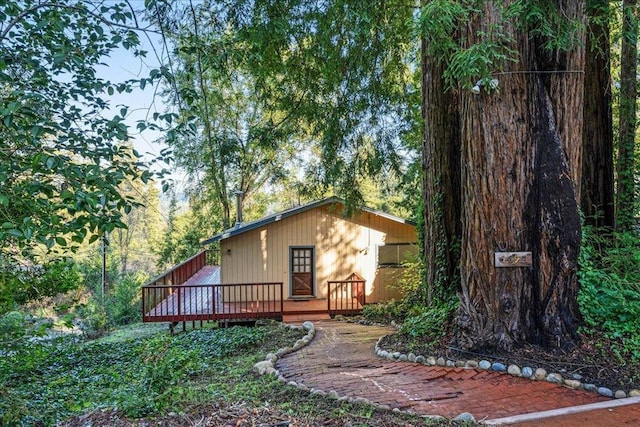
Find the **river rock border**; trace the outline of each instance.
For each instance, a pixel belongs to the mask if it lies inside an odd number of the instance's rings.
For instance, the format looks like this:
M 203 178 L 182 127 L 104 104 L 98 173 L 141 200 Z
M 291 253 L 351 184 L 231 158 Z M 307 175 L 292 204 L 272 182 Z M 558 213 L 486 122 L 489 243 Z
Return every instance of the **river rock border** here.
M 292 347 L 283 347 L 273 353 L 269 353 L 266 355 L 265 360 L 259 362 L 254 365 L 253 370 L 259 375 L 276 375 L 282 382 L 284 378 L 275 368 L 275 364 L 277 360 L 287 354 L 294 352 L 307 345 L 311 342 L 315 335 L 315 327 L 313 323 L 309 321 L 305 321 L 301 326 L 285 324 L 286 327 L 294 330 L 298 330 L 302 329 L 308 333 L 300 339 L 298 339 Z
M 560 373 L 553 372 L 549 373 L 543 368 L 535 368 L 527 366 L 521 367 L 514 364 L 508 365 L 498 362 L 491 362 L 487 360 L 451 360 L 440 357 L 416 355 L 413 353 L 405 354 L 395 351 L 387 351 L 379 346 L 384 337 L 380 337 L 375 346 L 375 352 L 377 356 L 383 358 L 393 361 L 399 361 L 423 364 L 427 366 L 455 367 L 460 368 L 489 370 L 510 375 L 529 379 L 535 381 L 545 381 L 562 385 L 572 389 L 580 389 L 598 394 L 607 397 L 619 399 L 629 397 L 635 397 L 640 396 L 640 389 L 633 389 L 628 392 L 621 390 L 613 391 L 606 387 L 599 387 L 595 384 L 583 383 L 582 378 L 579 374 L 575 374 L 570 378 L 566 378 Z
M 273 375 L 277 377 L 279 381 L 288 385 L 294 387 L 303 392 L 307 392 L 312 395 L 325 396 L 340 401 L 345 401 L 353 404 L 366 405 L 370 405 L 379 409 L 408 414 L 417 415 L 413 410 L 403 411 L 398 408 L 392 408 L 387 405 L 381 405 L 363 397 L 345 396 L 341 396 L 334 390 L 326 391 L 306 386 L 305 384 L 287 380 L 275 367 L 277 360 L 287 354 L 294 352 L 307 345 L 312 341 L 315 336 L 315 327 L 313 323 L 309 321 L 305 321 L 302 326 L 294 325 L 285 325 L 292 329 L 302 329 L 308 332 L 291 347 L 285 347 L 280 349 L 274 353 L 268 353 L 263 361 L 256 363 L 252 370 L 259 375 Z M 470 414 L 464 413 L 454 419 L 463 421 L 474 420 Z M 434 415 L 423 415 L 422 418 L 427 419 L 446 419 L 445 417 Z

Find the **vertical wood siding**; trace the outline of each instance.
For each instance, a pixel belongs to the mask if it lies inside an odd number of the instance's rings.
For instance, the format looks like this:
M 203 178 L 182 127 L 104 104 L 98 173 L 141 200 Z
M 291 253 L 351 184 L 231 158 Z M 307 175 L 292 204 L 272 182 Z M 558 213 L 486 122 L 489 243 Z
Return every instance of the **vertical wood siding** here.
M 314 289 L 317 298 L 327 298 L 327 280 L 345 280 L 352 272 L 356 272 L 367 281 L 366 299 L 368 303 L 400 297 L 399 292 L 390 286 L 404 269 L 385 268 L 377 269 L 377 246 L 386 243 L 417 242 L 415 227 L 397 222 L 368 212 L 363 212 L 351 219 L 342 218 L 341 206 L 323 205 L 221 241 L 222 283 L 284 282 L 284 298 L 291 296 L 289 261 L 290 246 L 314 246 L 316 271 Z

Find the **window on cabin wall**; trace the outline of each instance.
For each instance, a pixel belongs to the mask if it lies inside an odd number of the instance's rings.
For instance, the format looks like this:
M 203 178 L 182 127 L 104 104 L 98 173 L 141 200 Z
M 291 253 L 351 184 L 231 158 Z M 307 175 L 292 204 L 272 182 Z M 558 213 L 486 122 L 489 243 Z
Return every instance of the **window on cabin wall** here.
M 391 243 L 393 244 L 377 245 L 377 251 L 378 267 L 383 268 L 392 268 L 403 267 L 405 263 L 415 261 L 419 254 L 418 245 L 414 243 Z

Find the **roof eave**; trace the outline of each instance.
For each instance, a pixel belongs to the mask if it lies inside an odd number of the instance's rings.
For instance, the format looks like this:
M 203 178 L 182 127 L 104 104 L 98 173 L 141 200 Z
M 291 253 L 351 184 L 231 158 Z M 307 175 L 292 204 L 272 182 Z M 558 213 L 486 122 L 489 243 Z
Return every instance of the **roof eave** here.
M 335 196 L 333 196 L 313 202 L 274 214 L 242 226 L 228 229 L 201 242 L 201 246 L 217 242 L 234 236 L 263 226 L 312 209 L 329 204 L 336 203 L 344 204 L 344 201 Z M 410 225 L 415 226 L 414 222 L 380 211 L 364 207 L 359 209 L 360 211 L 367 212 L 380 216 L 393 221 Z

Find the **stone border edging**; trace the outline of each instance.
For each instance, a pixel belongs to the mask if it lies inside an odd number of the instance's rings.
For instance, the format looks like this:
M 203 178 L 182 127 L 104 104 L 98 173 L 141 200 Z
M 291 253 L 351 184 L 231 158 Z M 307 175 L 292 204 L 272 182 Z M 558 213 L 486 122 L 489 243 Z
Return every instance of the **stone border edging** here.
M 305 321 L 301 326 L 284 324 L 287 327 L 294 330 L 301 329 L 307 331 L 307 334 L 302 338 L 296 341 L 292 347 L 285 347 L 281 348 L 274 353 L 268 353 L 266 356 L 264 361 L 257 362 L 252 369 L 259 375 L 276 375 L 281 381 L 286 380 L 275 368 L 275 364 L 277 360 L 285 355 L 296 351 L 309 344 L 315 335 L 315 327 L 313 323 L 309 321 Z
M 562 385 L 568 388 L 575 389 L 581 389 L 586 391 L 593 392 L 605 397 L 620 399 L 630 397 L 636 397 L 640 396 L 640 390 L 636 389 L 632 389 L 628 393 L 623 390 L 617 390 L 614 392 L 610 389 L 606 387 L 599 387 L 594 384 L 587 384 L 580 381 L 583 378 L 579 375 L 575 375 L 574 378 L 565 378 L 559 373 L 548 373 L 544 368 L 520 367 L 514 364 L 507 366 L 499 362 L 492 363 L 486 360 L 477 361 L 472 359 L 468 360 L 449 360 L 442 357 L 437 358 L 430 356 L 415 355 L 414 353 L 405 354 L 398 352 L 392 352 L 383 349 L 379 346 L 384 336 L 376 342 L 375 348 L 375 352 L 377 356 L 388 360 L 395 361 L 418 363 L 428 366 L 434 366 L 458 368 L 491 370 L 496 372 L 503 373 L 536 381 L 545 381 Z
M 378 404 L 366 398 L 361 397 L 341 396 L 334 390 L 327 391 L 309 387 L 302 383 L 297 383 L 294 381 L 288 381 L 275 367 L 276 361 L 284 355 L 292 353 L 309 344 L 315 336 L 315 325 L 309 321 L 305 321 L 302 326 L 290 325 L 285 325 L 293 329 L 297 329 L 301 328 L 307 331 L 307 334 L 296 342 L 293 347 L 285 347 L 280 349 L 274 353 L 268 353 L 264 361 L 259 362 L 254 365 L 253 371 L 260 375 L 273 375 L 277 377 L 279 381 L 288 385 L 296 388 L 301 391 L 306 392 L 312 395 L 325 396 L 342 402 L 344 401 L 355 404 L 369 405 L 382 410 L 408 414 L 417 415 L 413 410 L 405 411 L 385 405 Z M 471 415 L 466 413 L 458 416 L 456 420 L 470 421 L 471 420 L 475 421 Z M 432 420 L 445 419 L 447 418 L 437 415 L 421 415 L 422 418 Z

